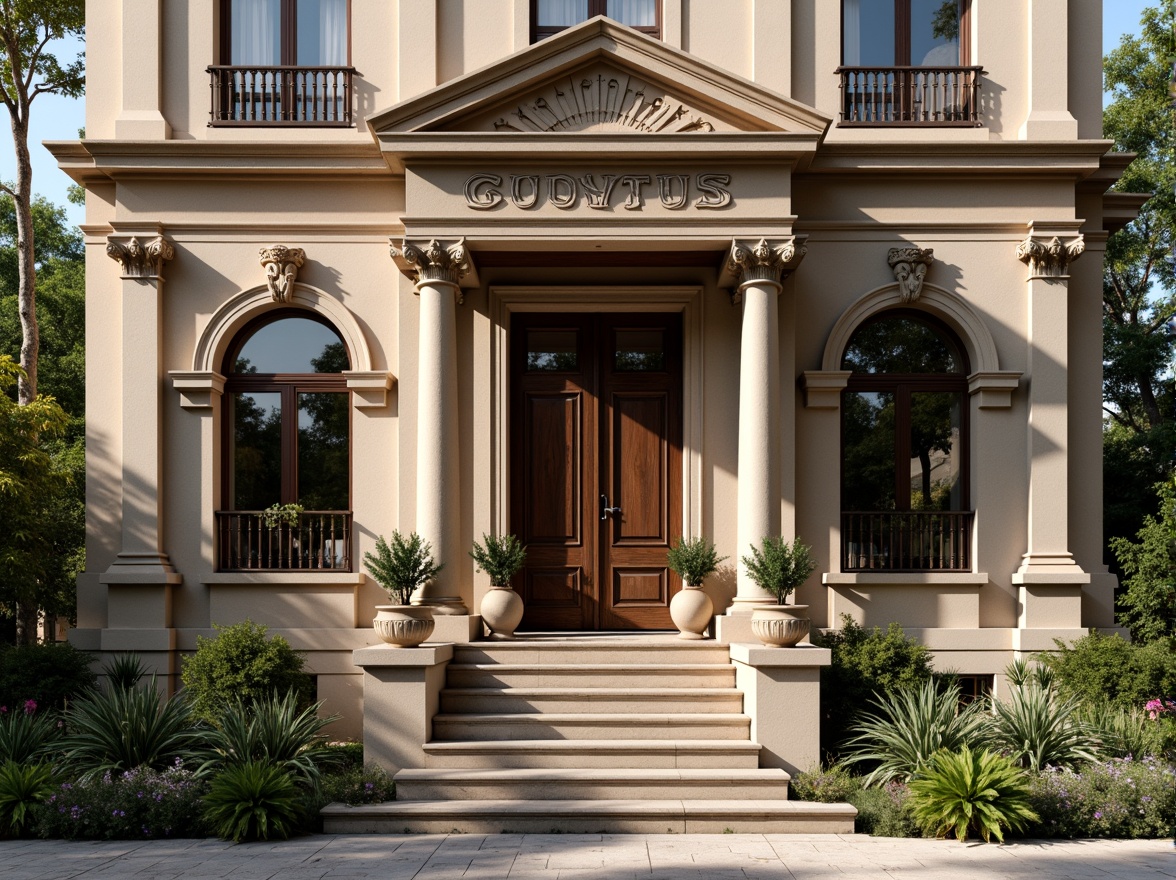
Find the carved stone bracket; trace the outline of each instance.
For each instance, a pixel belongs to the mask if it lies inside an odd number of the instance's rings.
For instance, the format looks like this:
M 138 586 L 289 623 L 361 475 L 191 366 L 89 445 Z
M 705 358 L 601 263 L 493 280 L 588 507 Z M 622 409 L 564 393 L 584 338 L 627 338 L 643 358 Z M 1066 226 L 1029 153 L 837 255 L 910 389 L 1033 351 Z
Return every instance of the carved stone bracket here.
M 1048 241 L 1043 241 L 1035 238 L 1031 235 L 1017 246 L 1016 252 L 1017 258 L 1029 266 L 1030 278 L 1068 278 L 1068 265 L 1085 251 L 1084 239 L 1082 235 L 1063 243 L 1057 235 Z
M 732 301 L 737 304 L 742 301 L 742 289 L 746 284 L 767 282 L 779 286 L 796 268 L 807 252 L 804 236 L 795 236 L 790 238 L 770 241 L 763 239 L 756 243 L 734 240 L 727 258 L 723 273 L 724 277 L 733 280 Z
M 927 270 L 933 262 L 933 249 L 923 249 L 915 247 L 891 248 L 888 252 L 887 260 L 899 285 L 901 302 L 908 303 L 916 301 L 919 297 Z
M 417 286 L 427 282 L 444 282 L 454 285 L 457 290 L 457 300 L 460 305 L 463 301 L 459 285 L 462 279 L 473 271 L 472 261 L 463 239 L 447 245 L 434 239 L 427 242 L 415 243 L 405 239 L 401 247 L 391 246 L 391 255 L 403 272 L 409 276 Z
M 292 248 L 282 245 L 273 245 L 259 250 L 260 263 L 265 268 L 267 284 L 274 302 L 288 302 L 299 270 L 305 264 L 305 251 L 300 248 Z
M 109 238 L 106 250 L 109 257 L 120 263 L 123 278 L 146 279 L 161 278 L 163 263 L 172 259 L 175 253 L 173 245 L 162 236 L 157 236 L 142 244 L 137 237 L 132 236 L 128 241 L 121 241 L 113 237 Z

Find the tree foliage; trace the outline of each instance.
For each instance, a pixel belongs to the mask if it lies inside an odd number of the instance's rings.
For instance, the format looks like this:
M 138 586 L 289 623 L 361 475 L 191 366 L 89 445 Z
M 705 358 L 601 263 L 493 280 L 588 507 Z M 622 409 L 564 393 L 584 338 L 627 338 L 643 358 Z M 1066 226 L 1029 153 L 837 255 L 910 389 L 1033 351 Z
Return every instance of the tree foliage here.
M 1143 643 L 1176 637 L 1176 483 L 1171 477 L 1159 485 L 1160 510 L 1157 516 L 1147 515 L 1134 541 L 1113 536 L 1110 543 L 1125 576 L 1123 585 L 1126 589 L 1119 599 L 1118 622 L 1129 629 L 1135 641 Z

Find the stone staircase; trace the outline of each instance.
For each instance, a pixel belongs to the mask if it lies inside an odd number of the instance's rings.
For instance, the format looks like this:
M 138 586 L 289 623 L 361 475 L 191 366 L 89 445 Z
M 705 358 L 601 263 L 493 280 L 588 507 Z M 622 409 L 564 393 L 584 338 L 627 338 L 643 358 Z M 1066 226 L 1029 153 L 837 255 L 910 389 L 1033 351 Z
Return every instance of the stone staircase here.
M 591 833 L 852 832 L 854 811 L 850 806 L 788 801 L 789 776 L 784 770 L 759 768 L 760 746 L 750 740 L 750 726 L 726 646 L 711 642 L 693 643 L 666 636 L 623 635 L 567 638 L 528 637 L 455 646 L 422 769 L 404 769 L 395 774 L 397 801 L 362 807 L 329 806 L 323 813 L 327 832 L 570 832 Z

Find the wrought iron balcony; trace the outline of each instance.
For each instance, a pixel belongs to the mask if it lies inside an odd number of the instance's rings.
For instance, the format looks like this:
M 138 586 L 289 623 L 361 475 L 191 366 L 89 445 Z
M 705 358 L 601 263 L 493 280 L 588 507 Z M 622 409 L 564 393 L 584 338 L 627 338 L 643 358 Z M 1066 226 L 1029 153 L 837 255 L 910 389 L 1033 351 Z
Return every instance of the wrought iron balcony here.
M 354 69 L 349 67 L 235 66 L 219 65 L 208 67 L 211 78 L 211 126 L 352 126 L 352 85 Z
M 980 127 L 980 79 L 984 72 L 981 67 L 894 67 L 839 67 L 842 96 L 841 124 L 863 126 L 943 126 Z
M 294 524 L 282 522 L 267 526 L 267 517 L 272 522 L 273 514 L 265 511 L 216 511 L 216 519 L 218 572 L 262 571 L 313 571 L 320 570 L 351 571 L 351 511 L 302 511 Z
M 887 512 L 841 512 L 841 570 L 847 572 L 971 572 L 970 554 L 974 513 L 970 511 L 891 511 Z

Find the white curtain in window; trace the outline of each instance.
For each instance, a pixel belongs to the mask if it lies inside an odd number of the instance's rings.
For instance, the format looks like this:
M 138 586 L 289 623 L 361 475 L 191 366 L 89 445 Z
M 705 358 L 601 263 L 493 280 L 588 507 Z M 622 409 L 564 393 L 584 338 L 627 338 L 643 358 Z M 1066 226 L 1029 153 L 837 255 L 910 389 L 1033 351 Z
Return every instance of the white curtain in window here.
M 537 0 L 537 22 L 538 26 L 562 27 L 575 25 L 586 20 L 588 16 L 588 0 Z
M 656 26 L 656 0 L 607 0 L 607 16 L 625 25 L 637 27 L 647 26 L 651 27 Z
M 235 65 L 276 65 L 280 63 L 280 0 L 233 0 L 231 11 L 231 63 Z
M 318 64 L 322 66 L 343 66 L 347 64 L 348 23 L 347 18 L 347 0 L 319 0 L 319 57 Z
M 843 42 L 842 63 L 846 66 L 859 66 L 861 62 L 861 17 L 860 0 L 843 0 Z

